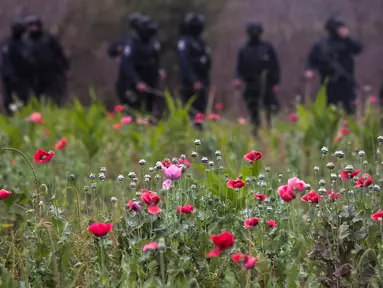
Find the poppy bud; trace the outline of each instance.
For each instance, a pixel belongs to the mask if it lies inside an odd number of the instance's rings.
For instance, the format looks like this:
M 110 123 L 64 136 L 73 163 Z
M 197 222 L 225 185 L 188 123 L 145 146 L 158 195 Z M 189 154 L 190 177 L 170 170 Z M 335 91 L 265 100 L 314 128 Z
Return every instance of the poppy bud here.
M 268 174 L 270 171 L 270 167 L 265 167 L 265 170 Z
M 210 170 L 209 169 L 205 169 L 205 173 L 209 173 Z
M 158 174 L 155 175 L 155 180 L 157 181 L 161 181 L 161 179 L 162 177 Z
M 40 201 L 39 204 L 40 207 L 43 207 L 44 205 L 43 201 Z
M 150 173 L 153 173 L 154 172 L 154 168 L 152 167 L 150 167 L 149 170 Z
M 85 191 L 83 192 L 88 192 L 89 190 L 89 186 L 84 186 L 83 190 Z
M 139 160 L 138 164 L 139 162 L 139 165 L 143 166 L 146 165 L 146 161 L 144 159 L 140 159 L 142 160 Z
M 220 171 L 223 171 L 224 169 L 223 165 L 222 167 L 221 165 L 219 168 Z
M 192 186 L 191 184 L 191 189 L 194 190 L 196 190 L 197 186 L 193 184 Z
M 158 248 L 161 252 L 165 251 L 166 247 L 165 243 L 165 239 L 162 237 L 161 237 L 158 242 Z
M 99 180 L 104 181 L 105 179 L 105 174 L 103 173 L 99 173 L 98 178 L 99 176 Z
M 219 157 L 217 156 L 222 156 L 221 151 L 217 150 L 215 153 L 215 156 Z
M 281 173 L 278 174 L 278 178 L 280 181 L 283 177 L 283 174 Z
M 201 140 L 197 139 L 194 141 L 195 146 L 196 145 L 201 145 Z
M 363 161 L 363 165 L 366 166 L 368 165 L 368 161 L 364 160 L 366 161 Z
M 30 226 L 28 227 L 32 226 L 32 223 L 29 219 L 26 221 L 27 225 L 28 226 Z
M 363 158 L 365 156 L 365 152 L 362 150 L 360 150 L 358 154 L 360 158 Z
M 128 177 L 132 179 L 135 178 L 136 178 L 136 174 L 133 172 L 129 172 Z
M 206 157 L 202 157 L 201 161 L 203 164 L 207 164 L 208 162 L 208 158 Z
M 334 156 L 340 159 L 344 157 L 344 153 L 341 151 L 336 151 L 334 154 Z
M 93 173 L 91 173 L 89 177 L 91 179 L 89 180 L 94 180 L 95 178 L 95 174 Z
M 326 181 L 323 179 L 322 178 L 319 182 L 319 186 L 323 187 L 324 186 L 326 185 Z
M 192 152 L 191 155 L 194 159 L 195 158 L 198 156 L 198 153 L 196 152 Z
M 208 164 L 211 168 L 212 167 L 214 166 L 214 162 L 213 161 L 209 161 Z
M 333 170 L 335 167 L 334 163 L 332 162 L 328 162 L 326 166 L 329 170 Z
M 69 175 L 70 179 L 74 181 L 75 179 L 76 181 L 76 178 L 74 174 L 70 173 Z
M 100 170 L 101 173 L 106 173 L 106 167 L 101 167 Z
M 317 172 L 321 169 L 317 166 L 315 166 L 314 169 L 315 172 Z
M 119 175 L 117 178 L 118 181 L 121 182 L 124 180 L 124 176 L 123 175 Z
M 323 147 L 321 148 L 321 152 L 323 155 L 327 155 L 328 153 L 328 148 L 327 147 Z

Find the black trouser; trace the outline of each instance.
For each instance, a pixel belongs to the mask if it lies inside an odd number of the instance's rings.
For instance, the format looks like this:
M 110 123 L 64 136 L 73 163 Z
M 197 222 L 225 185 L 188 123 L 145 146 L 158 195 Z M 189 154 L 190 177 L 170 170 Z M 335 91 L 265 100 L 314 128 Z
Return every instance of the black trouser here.
M 327 101 L 329 105 L 332 104 L 337 105 L 341 103 L 347 114 L 355 114 L 355 105 L 356 95 L 354 87 L 350 82 L 345 79 L 341 79 L 335 82 L 329 81 L 327 85 Z
M 259 127 L 261 123 L 260 118 L 260 112 L 262 105 L 266 112 L 267 123 L 270 127 L 271 123 L 271 115 L 279 110 L 279 103 L 274 92 L 273 91 L 271 85 L 266 86 L 265 89 L 261 89 L 261 85 L 257 83 L 253 83 L 249 82 L 251 83 L 247 83 L 243 93 L 243 97 L 248 109 L 251 119 L 252 123 L 257 127 Z
M 139 110 L 143 109 L 149 113 L 152 113 L 156 104 L 158 97 L 161 97 L 161 95 L 158 96 L 152 93 L 138 91 L 135 87 L 131 85 L 127 86 L 123 83 L 118 82 L 116 86 L 117 93 L 121 104 L 127 105 L 129 107 L 134 110 Z M 157 86 L 156 83 L 152 83 L 152 85 L 148 85 L 150 89 L 154 89 L 157 90 Z M 160 92 L 162 91 L 157 91 Z
M 51 74 L 45 73 L 42 75 L 38 75 L 34 78 L 33 83 L 33 90 L 36 96 L 39 100 L 43 96 L 49 97 L 52 100 L 58 105 L 60 105 L 64 96 L 66 89 L 66 80 L 65 75 L 55 72 L 49 73 Z
M 203 88 L 199 91 L 195 91 L 193 87 L 190 85 L 184 85 L 181 89 L 181 93 L 183 102 L 185 103 L 187 102 L 194 96 L 196 97 L 191 106 L 190 113 L 189 113 L 191 117 L 193 117 L 198 113 L 205 113 L 208 103 L 208 99 L 209 87 L 207 86 L 203 86 Z
M 19 100 L 23 102 L 24 106 L 27 102 L 29 97 L 29 88 L 28 81 L 24 79 L 13 79 L 10 77 L 3 77 L 2 79 L 3 91 L 3 103 L 6 111 L 9 115 L 12 112 L 9 107 L 13 102 L 13 96 L 16 96 Z

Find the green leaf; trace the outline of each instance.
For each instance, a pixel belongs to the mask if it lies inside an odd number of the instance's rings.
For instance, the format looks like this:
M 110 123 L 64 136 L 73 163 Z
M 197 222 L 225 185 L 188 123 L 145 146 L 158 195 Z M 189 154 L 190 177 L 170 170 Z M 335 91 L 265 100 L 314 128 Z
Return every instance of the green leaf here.
M 339 232 L 339 236 L 338 236 L 340 240 L 342 240 L 349 236 L 350 234 L 349 227 L 350 226 L 344 223 L 340 226 Z

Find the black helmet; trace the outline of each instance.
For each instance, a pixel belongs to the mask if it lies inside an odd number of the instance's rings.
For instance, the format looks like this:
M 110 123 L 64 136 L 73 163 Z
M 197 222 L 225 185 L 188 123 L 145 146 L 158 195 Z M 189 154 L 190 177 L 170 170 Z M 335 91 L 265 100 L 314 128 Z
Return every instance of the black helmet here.
M 341 27 L 345 26 L 345 22 L 338 16 L 331 16 L 327 21 L 325 25 L 325 29 L 328 33 L 332 34 L 336 34 L 337 33 L 337 29 Z
M 149 16 L 142 16 L 138 22 L 137 23 L 137 28 L 136 30 L 138 35 L 141 39 L 141 40 L 145 41 L 145 42 L 150 40 L 150 39 L 153 35 L 153 26 L 152 21 Z
M 185 18 L 184 21 L 184 27 L 186 31 L 185 32 L 191 35 L 196 36 L 200 35 L 204 29 L 205 23 L 205 18 L 202 14 L 198 13 L 188 13 Z
M 264 31 L 263 26 L 261 22 L 253 21 L 250 22 L 249 21 L 246 27 L 246 31 L 249 37 L 249 38 L 254 39 L 256 38 L 259 39 L 263 32 Z
M 37 16 L 32 15 L 25 17 L 25 22 L 27 26 L 36 26 L 41 29 L 43 28 L 43 22 L 41 18 Z
M 144 16 L 144 15 L 140 14 L 142 13 L 137 12 L 133 12 L 135 13 L 131 13 L 128 17 L 129 27 L 134 30 L 136 30 L 139 24 L 139 23 Z
M 11 30 L 11 34 L 13 38 L 19 38 L 23 35 L 26 30 L 25 21 L 22 19 L 17 18 L 12 21 Z
M 153 20 L 150 20 L 149 27 L 148 26 L 151 36 L 153 36 L 153 37 L 157 35 L 158 31 L 158 23 Z

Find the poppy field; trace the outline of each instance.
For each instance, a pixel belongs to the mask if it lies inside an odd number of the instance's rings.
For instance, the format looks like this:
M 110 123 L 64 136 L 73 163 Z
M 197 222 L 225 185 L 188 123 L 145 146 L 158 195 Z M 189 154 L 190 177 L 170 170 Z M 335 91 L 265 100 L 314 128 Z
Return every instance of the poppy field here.
M 0 287 L 252 287 L 383 287 L 383 192 L 380 187 L 383 178 L 382 155 L 383 132 L 380 128 L 379 112 L 370 100 L 355 118 L 346 117 L 340 110 L 326 106 L 326 96 L 321 92 L 315 102 L 296 106 L 292 114 L 274 119 L 273 127 L 260 129 L 258 137 L 252 137 L 250 124 L 243 117 L 237 121 L 226 119 L 223 104 L 216 105 L 214 113 L 194 119 L 203 124 L 204 130 L 198 130 L 190 124 L 188 110 L 167 97 L 168 117 L 154 125 L 146 118 L 129 113 L 126 107 L 118 105 L 109 113 L 98 100 L 86 108 L 75 100 L 70 107 L 59 109 L 53 106 L 34 103 L 18 109 L 13 117 L 0 116 Z

